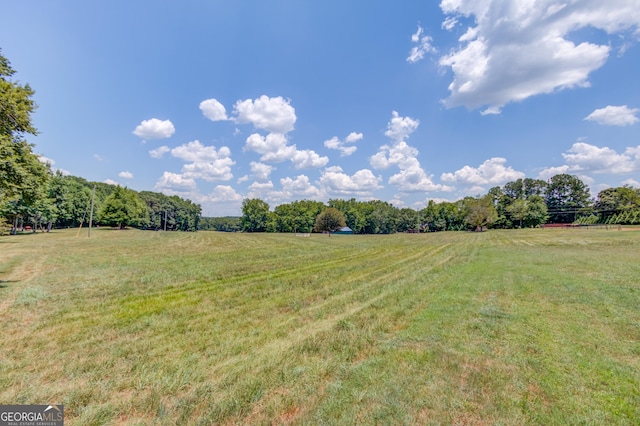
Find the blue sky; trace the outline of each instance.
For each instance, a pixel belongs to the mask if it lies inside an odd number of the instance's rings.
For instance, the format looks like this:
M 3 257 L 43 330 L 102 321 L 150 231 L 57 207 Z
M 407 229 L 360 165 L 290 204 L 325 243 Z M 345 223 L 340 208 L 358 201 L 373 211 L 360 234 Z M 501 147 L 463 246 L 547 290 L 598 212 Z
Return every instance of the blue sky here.
M 547 179 L 556 173 L 571 173 L 586 181 L 594 195 L 604 188 L 626 184 L 640 187 L 640 2 L 636 0 L 486 0 L 315 2 L 297 0 L 56 2 L 36 0 L 3 2 L 0 48 L 17 72 L 13 79 L 31 84 L 39 108 L 33 118 L 40 135 L 29 138 L 36 151 L 61 171 L 96 181 L 115 182 L 136 190 L 150 190 L 183 196 L 201 204 L 206 216 L 239 215 L 243 198 L 261 198 L 272 206 L 304 198 L 326 201 L 331 198 L 381 199 L 400 207 L 423 208 L 430 199 L 453 201 L 468 195 L 483 195 L 490 188 L 524 177 Z

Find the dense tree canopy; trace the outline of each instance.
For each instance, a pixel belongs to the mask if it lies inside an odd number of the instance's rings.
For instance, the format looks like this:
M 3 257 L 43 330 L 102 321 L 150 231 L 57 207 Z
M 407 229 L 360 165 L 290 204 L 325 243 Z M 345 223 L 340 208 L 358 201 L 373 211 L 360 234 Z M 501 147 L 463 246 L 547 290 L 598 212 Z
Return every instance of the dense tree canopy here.
M 148 224 L 149 216 L 149 212 L 147 206 L 137 193 L 128 189 L 117 186 L 113 192 L 105 200 L 99 212 L 98 217 L 99 222 L 105 225 L 116 227 L 122 229 L 128 226 L 143 227 Z
M 247 232 L 262 232 L 266 231 L 269 218 L 269 204 L 259 199 L 245 199 L 242 204 L 242 229 Z
M 31 116 L 36 106 L 32 98 L 34 92 L 28 85 L 22 85 L 11 80 L 11 76 L 15 73 L 7 59 L 0 53 L 0 210 L 4 218 L 12 222 L 13 226 L 12 232 L 15 233 L 18 219 L 24 217 L 31 219 L 37 224 L 41 219 L 53 216 L 52 206 L 45 200 L 46 194 L 46 185 L 50 177 L 50 170 L 48 166 L 43 164 L 32 151 L 32 146 L 23 138 L 25 134 L 35 135 L 37 132 L 31 121 Z
M 465 210 L 465 219 L 467 223 L 473 230 L 480 231 L 492 224 L 496 221 L 498 217 L 496 209 L 491 200 L 491 196 L 486 196 L 482 198 L 468 198 L 464 200 Z
M 0 53 L 0 134 L 5 135 L 13 135 L 18 137 L 25 133 L 34 134 L 38 133 L 31 123 L 31 115 L 35 109 L 36 105 L 32 98 L 35 93 L 28 84 L 22 85 L 9 79 L 15 74 L 15 70 L 11 66 L 9 60 Z
M 560 174 L 552 177 L 549 182 L 545 194 L 545 200 L 549 213 L 551 221 L 555 223 L 570 223 L 576 220 L 579 214 L 585 213 L 590 206 L 590 195 L 588 186 L 575 176 L 566 174 Z

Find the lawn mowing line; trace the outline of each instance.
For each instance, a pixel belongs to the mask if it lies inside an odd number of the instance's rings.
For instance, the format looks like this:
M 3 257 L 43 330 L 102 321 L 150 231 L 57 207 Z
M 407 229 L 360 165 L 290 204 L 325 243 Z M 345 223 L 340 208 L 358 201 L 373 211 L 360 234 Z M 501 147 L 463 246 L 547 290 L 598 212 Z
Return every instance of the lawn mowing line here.
M 212 285 L 191 285 L 186 288 L 178 288 L 162 294 L 164 296 L 171 295 L 177 293 L 183 296 L 188 294 L 193 297 L 201 294 L 210 292 Z M 418 252 L 411 256 L 402 258 L 404 259 L 396 265 L 388 265 L 374 269 L 369 269 L 367 275 L 373 275 L 391 267 L 399 268 L 405 263 L 411 262 L 416 258 L 430 254 L 436 253 L 444 248 L 444 245 L 431 251 L 429 254 L 427 250 L 422 252 Z M 287 277 L 292 275 L 290 270 L 282 270 L 275 273 L 273 273 L 265 277 L 261 276 L 262 280 L 268 280 L 277 279 L 283 277 Z M 327 264 L 318 263 L 318 264 L 302 269 L 296 268 L 294 271 L 298 272 L 321 271 L 327 268 Z M 243 286 L 233 286 L 230 290 L 239 295 L 245 296 L 244 288 L 248 285 L 255 285 L 254 279 L 252 281 Z M 357 281 L 358 278 L 350 277 L 346 280 L 342 280 L 334 283 L 343 285 L 350 282 Z M 249 278 L 243 276 L 243 280 Z M 328 289 L 327 285 L 322 288 Z M 233 294 L 228 296 L 232 298 Z M 355 289 L 350 292 L 355 292 Z M 329 262 L 332 264 L 336 262 Z
M 338 322 L 354 315 L 406 286 L 412 282 L 401 282 L 392 287 L 387 287 L 385 291 L 361 303 L 353 304 L 344 312 L 316 322 L 308 326 L 302 327 L 289 334 L 288 339 L 280 339 L 263 346 L 258 350 L 254 351 L 254 356 L 247 354 L 239 355 L 215 366 L 210 370 L 214 375 L 217 370 L 224 369 L 226 373 L 234 374 L 233 369 L 241 362 L 238 373 L 251 374 L 259 374 L 263 369 L 274 367 L 264 361 L 276 356 L 281 362 L 291 357 L 287 357 L 283 354 L 295 346 L 321 333 L 330 331 Z M 442 266 L 456 257 L 452 254 L 436 263 L 428 266 L 422 271 L 426 272 Z M 323 392 L 316 392 L 311 401 L 307 400 L 304 406 L 310 409 L 314 404 L 313 400 L 320 398 Z M 253 365 L 254 369 L 250 371 L 243 370 L 241 365 Z M 256 416 L 256 410 L 252 410 L 242 422 L 246 421 L 252 416 Z M 326 383 L 335 380 L 327 377 L 322 380 Z M 214 382 L 227 380 L 223 377 L 212 381 Z M 261 400 L 270 394 L 267 390 Z M 260 404 L 260 400 L 254 403 L 254 407 Z M 297 418 L 304 413 L 300 412 L 296 414 Z
M 347 280 L 335 281 L 342 287 L 346 286 L 351 282 L 366 280 L 366 276 L 374 276 L 386 270 L 386 274 L 377 276 L 374 280 L 370 280 L 363 285 L 327 299 L 322 303 L 300 311 L 296 317 L 290 317 L 286 320 L 273 325 L 273 329 L 282 328 L 292 321 L 299 320 L 302 315 L 311 313 L 330 305 L 338 303 L 355 294 L 360 294 L 375 286 L 379 282 L 392 276 L 407 263 L 413 262 L 417 258 L 429 256 L 444 250 L 446 246 L 438 247 L 425 247 L 423 252 L 415 252 L 410 256 L 404 256 L 399 262 L 389 265 L 367 270 L 365 276 L 351 277 Z M 225 319 L 233 323 L 234 327 L 240 326 L 234 318 L 245 318 L 245 324 L 255 321 L 256 309 L 252 304 L 243 308 L 236 305 L 231 312 L 228 308 L 224 310 L 224 320 L 219 319 L 220 311 L 216 311 L 214 315 L 199 315 L 190 321 L 190 328 L 197 328 L 199 322 L 204 324 L 218 322 L 218 327 L 224 327 L 222 323 Z M 174 306 L 181 307 L 184 303 L 184 298 L 175 298 L 177 299 L 163 301 L 162 306 L 163 311 L 171 311 Z M 279 301 L 275 301 L 269 304 L 261 303 L 259 311 L 272 310 Z M 108 315 L 115 316 L 120 307 L 114 305 L 114 308 L 99 315 L 103 318 Z M 193 295 L 193 291 L 210 292 L 208 288 L 197 288 L 190 291 L 192 300 L 196 298 L 197 294 Z M 73 343 L 82 346 L 86 344 L 86 340 Z M 118 329 L 118 320 L 110 326 Z M 94 326 L 107 325 L 103 320 Z M 63 323 L 68 327 L 70 322 L 67 318 Z M 83 319 L 76 317 L 78 321 Z M 140 318 L 133 321 L 140 321 Z M 312 293 L 315 289 L 310 289 Z
M 283 321 L 271 324 L 271 329 L 276 331 L 282 328 L 292 321 L 298 320 L 302 316 L 322 309 L 330 305 L 347 304 L 346 299 L 355 294 L 360 294 L 393 276 L 406 264 L 426 255 L 432 255 L 445 249 L 445 246 L 435 247 L 425 247 L 425 252 L 415 252 L 412 256 L 404 257 L 399 261 L 386 267 L 380 267 L 373 270 L 368 270 L 364 276 L 350 277 L 349 282 L 365 280 L 366 284 L 332 297 L 321 304 L 312 306 L 308 309 L 301 310 L 299 315 L 295 317 L 290 317 Z M 231 321 L 235 328 L 250 328 L 250 322 L 255 321 L 256 311 L 253 306 L 249 306 L 245 309 L 235 309 L 232 315 L 227 309 L 224 313 L 224 319 Z M 213 319 L 210 315 L 198 315 L 190 321 L 189 328 L 198 329 L 212 323 L 218 323 L 217 327 L 225 327 L 221 323 L 220 312 L 216 312 Z M 157 343 L 161 342 L 165 345 L 174 346 L 177 342 L 169 342 L 161 335 L 154 335 L 146 338 L 149 342 L 158 341 L 150 344 L 162 354 L 163 350 Z M 99 344 L 100 338 L 96 339 L 95 334 L 89 339 L 82 339 L 76 342 L 67 342 L 73 346 L 83 346 L 87 344 Z M 235 318 L 246 318 L 245 325 L 240 327 Z M 272 308 L 261 305 L 262 311 L 271 310 Z M 166 303 L 166 309 L 170 310 L 172 303 Z M 430 269 L 444 263 L 440 262 L 428 268 Z M 367 276 L 377 276 L 372 280 L 367 280 Z M 388 271 L 382 275 L 376 275 L 384 270 Z M 157 329 L 154 334 L 161 334 L 161 330 Z M 270 333 L 265 333 L 265 338 L 269 338 Z M 391 287 L 387 288 L 387 293 L 391 291 Z M 451 260 L 451 255 L 444 260 Z M 349 284 L 342 283 L 341 287 Z M 372 303 L 379 298 L 373 300 L 369 299 Z M 68 321 L 64 321 L 68 328 Z M 350 305 L 354 301 L 348 301 Z
M 378 286 L 379 282 L 384 281 L 397 274 L 398 269 L 404 269 L 405 264 L 413 261 L 417 258 L 424 256 L 424 252 L 418 252 L 411 256 L 405 257 L 400 261 L 393 264 L 375 269 L 368 269 L 365 273 L 355 277 L 351 275 L 349 278 L 340 280 L 340 287 L 344 288 L 349 287 L 349 283 L 360 282 L 363 284 L 356 287 L 327 298 L 321 302 L 298 310 L 296 316 L 290 316 L 286 319 L 278 323 L 271 323 L 275 329 L 281 328 L 287 324 L 299 320 L 304 316 L 309 316 L 313 313 L 332 305 L 336 305 L 336 309 L 340 303 L 348 304 L 346 300 L 352 296 L 358 296 Z M 249 312 L 240 309 L 236 316 L 243 317 L 250 317 L 248 314 L 257 312 L 251 308 Z M 442 246 L 430 253 L 431 254 L 442 250 L 446 247 Z M 274 306 L 269 306 L 264 309 L 272 309 Z M 371 276 L 375 276 L 375 279 L 367 279 Z M 387 271 L 381 275 L 378 274 L 383 271 Z M 350 299 L 348 303 L 353 303 Z M 451 256 L 446 259 L 450 260 Z M 440 261 L 436 266 L 441 263 Z
M 266 276 L 264 271 L 234 277 L 225 279 L 219 279 L 209 282 L 204 282 L 200 279 L 188 283 L 180 284 L 174 284 L 173 289 L 159 289 L 141 294 L 134 294 L 117 301 L 121 304 L 134 301 L 150 300 L 159 297 L 168 297 L 174 294 L 187 294 L 193 292 L 201 293 L 210 291 L 214 288 L 219 288 L 228 287 L 235 284 L 247 283 L 243 285 L 234 285 L 233 289 L 239 292 L 246 286 L 255 284 L 255 280 L 275 279 L 288 276 L 293 272 L 300 273 L 311 273 L 321 271 L 329 267 L 345 262 L 356 261 L 364 257 L 370 256 L 372 253 L 368 251 L 360 253 L 353 253 L 337 259 L 333 259 L 327 263 L 312 263 L 302 267 L 298 266 L 277 270 Z M 71 321 L 82 321 L 88 316 L 93 316 L 94 312 L 81 313 L 74 309 L 71 316 L 64 318 L 64 322 Z M 130 289 L 122 289 L 118 293 L 130 293 Z M 111 293 L 105 297 L 112 298 L 117 297 Z M 95 296 L 102 299 L 106 296 Z M 385 250 L 378 250 L 379 253 Z
M 229 371 L 230 367 L 237 364 L 251 359 L 254 365 L 260 365 L 262 361 L 270 358 L 275 355 L 289 350 L 294 346 L 309 338 L 314 336 L 321 332 L 328 331 L 340 321 L 356 313 L 389 295 L 403 287 L 413 283 L 400 281 L 395 284 L 384 288 L 382 292 L 362 302 L 354 304 L 351 302 L 351 307 L 343 313 L 334 315 L 303 326 L 289 333 L 287 337 L 274 340 L 248 353 L 240 354 L 230 358 L 212 367 L 212 375 L 221 370 Z M 438 262 L 425 268 L 423 272 L 427 272 L 443 265 L 453 259 L 455 255 L 450 255 Z M 385 275 L 375 279 L 373 283 L 382 281 L 396 272 L 392 271 Z

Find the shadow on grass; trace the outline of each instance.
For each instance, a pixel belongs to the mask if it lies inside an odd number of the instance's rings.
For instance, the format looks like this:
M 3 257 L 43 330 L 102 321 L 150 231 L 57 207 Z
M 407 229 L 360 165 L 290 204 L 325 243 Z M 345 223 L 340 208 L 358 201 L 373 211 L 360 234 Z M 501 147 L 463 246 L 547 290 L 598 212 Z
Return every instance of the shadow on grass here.
M 0 289 L 7 288 L 9 287 L 8 283 L 14 283 L 18 281 L 12 280 L 0 280 Z

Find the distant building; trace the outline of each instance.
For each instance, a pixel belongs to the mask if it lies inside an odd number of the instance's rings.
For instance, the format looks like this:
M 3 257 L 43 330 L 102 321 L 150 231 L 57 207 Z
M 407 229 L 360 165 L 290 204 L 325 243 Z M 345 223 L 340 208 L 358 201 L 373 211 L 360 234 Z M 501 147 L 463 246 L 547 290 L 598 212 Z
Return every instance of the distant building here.
M 348 226 L 340 228 L 337 232 L 336 230 L 334 233 L 335 234 L 345 234 L 345 235 L 349 234 L 353 234 L 353 230 L 349 227 Z

